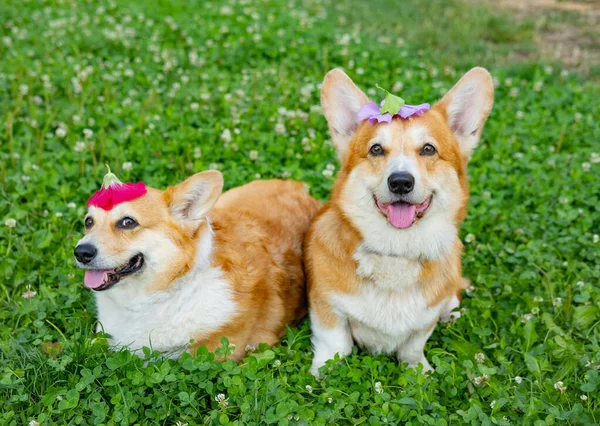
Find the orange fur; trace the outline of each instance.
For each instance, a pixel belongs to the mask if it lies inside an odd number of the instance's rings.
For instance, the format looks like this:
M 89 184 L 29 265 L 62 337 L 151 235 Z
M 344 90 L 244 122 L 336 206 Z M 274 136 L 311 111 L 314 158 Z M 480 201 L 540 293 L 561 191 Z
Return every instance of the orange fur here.
M 312 217 L 319 208 L 318 202 L 308 195 L 303 184 L 298 182 L 273 180 L 269 181 L 257 181 L 229 191 L 222 196 L 211 215 L 215 239 L 215 251 L 212 264 L 221 268 L 234 289 L 235 299 L 239 306 L 239 313 L 228 325 L 207 335 L 199 334 L 193 348 L 204 345 L 211 349 L 220 346 L 220 338 L 226 335 L 235 346 L 234 359 L 242 358 L 246 345 L 254 346 L 262 342 L 274 345 L 284 333 L 286 324 L 296 324 L 306 313 L 305 279 L 302 263 L 302 248 L 303 238 Z
M 286 325 L 296 324 L 307 312 L 302 250 L 303 240 L 312 218 L 320 206 L 301 182 L 274 180 L 253 182 L 220 195 L 222 180 L 220 173 L 211 171 L 197 174 L 180 184 L 162 191 L 150 187 L 145 195 L 129 202 L 118 205 L 109 212 L 93 207 L 88 214 L 96 222 L 86 233 L 86 238 L 97 246 L 103 257 L 119 264 L 126 263 L 131 256 L 131 247 L 144 247 L 150 241 L 169 241 L 169 262 L 158 259 L 147 274 L 141 291 L 150 294 L 171 292 L 186 274 L 198 268 L 198 256 L 200 244 L 210 234 L 212 238 L 212 250 L 206 253 L 211 256 L 204 268 L 217 268 L 222 276 L 223 285 L 230 288 L 236 311 L 220 325 L 199 329 L 193 335 L 194 342 L 189 349 L 192 353 L 202 344 L 212 350 L 220 346 L 220 338 L 226 335 L 235 346 L 234 359 L 241 359 L 247 345 L 255 346 L 260 343 L 275 344 L 284 333 Z M 133 217 L 140 225 L 132 229 L 119 229 L 115 224 L 124 217 Z M 127 286 L 128 278 L 117 286 Z

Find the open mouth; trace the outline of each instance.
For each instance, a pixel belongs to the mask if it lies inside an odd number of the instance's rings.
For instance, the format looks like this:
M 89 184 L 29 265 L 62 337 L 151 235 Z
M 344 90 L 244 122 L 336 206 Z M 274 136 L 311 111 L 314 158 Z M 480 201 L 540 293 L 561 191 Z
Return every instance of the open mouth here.
M 86 270 L 84 280 L 85 286 L 96 291 L 103 291 L 112 287 L 120 281 L 124 277 L 132 274 L 140 270 L 144 263 L 144 258 L 142 254 L 139 254 L 131 258 L 129 262 L 115 269 L 90 269 Z
M 383 203 L 377 200 L 375 200 L 377 206 L 380 210 L 387 218 L 390 224 L 396 228 L 401 229 L 407 228 L 413 225 L 417 220 L 423 216 L 430 205 L 432 200 L 432 195 L 420 204 L 413 204 L 402 201 L 391 203 Z

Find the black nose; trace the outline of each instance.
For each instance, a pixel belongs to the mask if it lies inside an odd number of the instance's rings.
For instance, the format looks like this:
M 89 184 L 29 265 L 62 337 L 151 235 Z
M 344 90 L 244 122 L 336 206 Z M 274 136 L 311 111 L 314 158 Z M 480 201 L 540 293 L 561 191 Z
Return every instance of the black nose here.
M 388 179 L 388 187 L 391 192 L 399 195 L 406 194 L 412 191 L 414 187 L 414 177 L 410 174 L 406 172 L 398 172 L 390 175 Z
M 75 247 L 74 254 L 77 260 L 82 263 L 85 264 L 89 263 L 97 254 L 97 248 L 91 244 L 82 244 Z

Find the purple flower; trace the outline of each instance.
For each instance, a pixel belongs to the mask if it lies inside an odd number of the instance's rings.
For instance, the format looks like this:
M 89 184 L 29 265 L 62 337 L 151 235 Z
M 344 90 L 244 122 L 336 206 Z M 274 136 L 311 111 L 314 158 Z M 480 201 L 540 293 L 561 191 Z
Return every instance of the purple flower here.
M 374 124 L 383 122 L 390 123 L 394 117 L 399 117 L 403 119 L 406 119 L 414 115 L 419 116 L 430 110 L 430 104 L 426 103 L 414 106 L 415 105 L 403 105 L 397 114 L 391 115 L 390 113 L 380 114 L 380 107 L 373 101 L 362 106 L 358 113 L 358 119 L 361 121 L 368 120 L 370 124 L 374 125 Z

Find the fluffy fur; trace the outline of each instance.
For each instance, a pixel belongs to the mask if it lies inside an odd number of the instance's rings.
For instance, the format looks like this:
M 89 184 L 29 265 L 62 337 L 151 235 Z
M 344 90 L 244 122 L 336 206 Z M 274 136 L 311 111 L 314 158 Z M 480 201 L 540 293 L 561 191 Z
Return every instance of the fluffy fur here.
M 99 328 L 111 335 L 110 344 L 138 350 L 145 345 L 177 357 L 185 350 L 193 352 L 200 344 L 213 350 L 220 345 L 220 337 L 227 336 L 235 348 L 232 358 L 237 360 L 244 356 L 246 347 L 262 343 L 275 344 L 284 332 L 286 325 L 295 323 L 306 314 L 305 280 L 302 263 L 302 243 L 311 219 L 320 206 L 307 192 L 302 183 L 290 181 L 257 181 L 221 194 L 222 178 L 219 172 L 209 171 L 194 175 L 182 183 L 163 191 L 149 188 L 147 194 L 135 200 L 120 204 L 110 211 L 91 206 L 87 217 L 95 221 L 78 244 L 92 244 L 99 252 L 91 262 L 80 267 L 96 269 L 110 269 L 126 263 L 140 252 L 145 260 L 141 270 L 123 278 L 111 288 L 96 292 Z M 132 229 L 121 229 L 115 225 L 125 217 L 133 218 L 139 225 Z
M 458 229 L 465 217 L 468 198 L 466 165 L 493 104 L 493 85 L 489 73 L 481 68 L 475 68 L 465 75 L 447 95 L 427 113 L 417 118 L 373 125 L 358 121 L 357 112 L 368 99 L 341 70 L 332 70 L 325 78 L 322 90 L 322 104 L 342 165 L 329 202 L 324 205 L 311 226 L 306 241 L 306 258 L 314 358 L 311 371 L 317 376 L 320 367 L 337 353 L 342 356 L 350 353 L 354 342 L 374 353 L 395 353 L 399 360 L 413 367 L 421 363 L 426 370 L 432 369 L 424 355 L 424 345 L 440 319 L 448 320 L 460 301 L 460 293 L 465 284 L 461 269 L 462 245 L 458 237 Z M 419 206 L 431 199 L 430 207 L 410 226 L 403 229 L 394 227 L 376 202 L 391 203 L 399 201 L 388 187 L 388 176 L 400 172 L 408 172 L 415 178 L 414 189 L 401 200 Z M 372 155 L 371 149 L 376 143 L 382 146 L 385 155 Z M 434 145 L 435 155 L 422 155 L 425 144 Z

